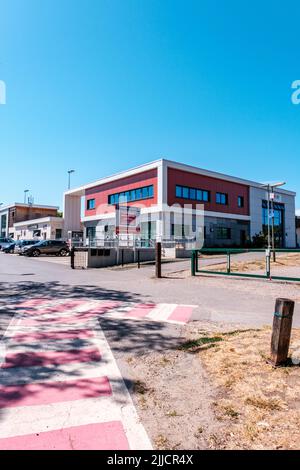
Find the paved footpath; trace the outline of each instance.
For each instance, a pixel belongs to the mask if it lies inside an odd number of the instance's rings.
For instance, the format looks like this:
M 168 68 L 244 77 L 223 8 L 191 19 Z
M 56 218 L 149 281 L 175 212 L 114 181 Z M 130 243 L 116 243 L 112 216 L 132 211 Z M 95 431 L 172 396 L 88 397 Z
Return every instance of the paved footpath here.
M 15 306 L 17 312 L 6 331 L 0 349 L 0 449 L 55 450 L 63 449 L 74 450 L 126 450 L 151 449 L 151 443 L 140 421 L 128 391 L 100 325 L 101 315 L 113 318 L 143 319 L 181 324 L 186 323 L 191 318 L 194 306 L 170 304 L 139 304 L 131 302 L 123 303 L 115 301 L 59 300 L 55 301 L 43 298 L 26 301 Z

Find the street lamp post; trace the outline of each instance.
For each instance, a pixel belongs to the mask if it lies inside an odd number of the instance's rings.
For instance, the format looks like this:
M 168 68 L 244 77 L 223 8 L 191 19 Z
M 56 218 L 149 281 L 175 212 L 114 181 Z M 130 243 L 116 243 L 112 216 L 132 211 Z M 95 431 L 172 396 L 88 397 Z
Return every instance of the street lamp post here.
M 71 174 L 75 172 L 75 170 L 68 170 L 68 187 L 69 191 L 71 187 Z
M 263 184 L 262 186 L 263 188 L 267 188 L 268 196 L 268 214 L 267 219 L 268 226 L 267 224 L 268 230 L 268 250 L 272 249 L 273 253 L 273 259 L 274 263 L 276 261 L 275 244 L 275 240 L 274 207 L 274 200 L 275 194 L 274 192 L 275 188 L 281 187 L 282 186 L 286 184 L 285 182 L 279 182 L 277 183 L 271 183 Z M 270 209 L 271 207 L 272 229 L 270 226 Z M 272 237 L 272 242 L 271 240 Z
M 27 190 L 26 188 L 24 191 L 24 204 L 26 204 L 27 195 L 29 192 L 28 188 Z

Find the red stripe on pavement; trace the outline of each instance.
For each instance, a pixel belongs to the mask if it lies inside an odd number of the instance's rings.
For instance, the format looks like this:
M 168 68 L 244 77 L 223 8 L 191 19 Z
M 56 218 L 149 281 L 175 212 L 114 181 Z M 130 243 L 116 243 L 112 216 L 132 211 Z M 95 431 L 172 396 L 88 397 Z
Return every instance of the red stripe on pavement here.
M 193 309 L 193 307 L 191 307 L 185 306 L 187 307 L 181 306 L 177 306 L 172 313 L 168 318 L 168 320 L 179 321 L 177 322 L 187 323 L 190 319 L 192 315 Z
M 27 406 L 44 405 L 52 403 L 66 402 L 88 398 L 95 398 L 103 396 L 108 396 L 112 394 L 111 386 L 107 377 L 93 378 L 65 381 L 36 383 L 4 386 L 0 385 L 0 408 L 20 407 Z
M 0 439 L 0 449 L 3 450 L 129 450 L 129 444 L 124 431 L 121 421 L 110 422 L 73 427 L 52 431 L 35 434 Z
M 121 302 L 113 301 L 107 301 L 109 302 L 105 302 L 98 305 L 100 306 L 95 306 L 90 309 L 89 312 L 95 314 L 103 314 L 107 312 L 108 310 L 117 308 L 123 304 Z
M 84 300 L 78 301 L 69 301 L 64 303 L 60 303 L 56 305 L 51 305 L 48 307 L 43 308 L 39 309 L 39 308 L 34 311 L 28 312 L 32 315 L 38 315 L 50 313 L 61 313 L 65 311 L 71 310 L 78 307 L 88 303 L 90 301 L 82 301 Z
M 61 351 L 37 352 L 17 353 L 6 354 L 5 361 L 0 367 L 6 369 L 9 368 L 20 367 L 43 366 L 58 365 L 76 362 L 80 363 L 83 362 L 92 362 L 101 360 L 101 355 L 98 349 L 93 348 L 87 349 Z
M 155 307 L 155 304 L 149 304 L 139 304 L 134 308 L 128 312 L 126 313 L 126 317 L 138 318 L 142 318 L 149 314 Z
M 72 339 L 81 339 L 79 340 L 90 338 L 95 336 L 94 332 L 90 330 L 78 329 L 77 330 L 59 331 L 53 331 L 37 333 L 19 333 L 10 338 L 15 342 L 28 342 L 53 340 Z
M 22 308 L 30 308 L 38 306 L 43 305 L 50 302 L 52 300 L 49 298 L 40 298 L 36 299 L 33 299 L 22 302 L 17 305 L 17 307 Z
M 59 317 L 56 318 L 52 316 L 51 318 L 43 318 L 42 316 L 38 318 L 26 318 L 20 321 L 19 325 L 22 326 L 40 326 L 48 324 L 71 324 L 87 320 L 95 316 L 96 315 L 92 312 L 87 312 L 89 313 L 79 313 L 75 315 L 71 315 Z

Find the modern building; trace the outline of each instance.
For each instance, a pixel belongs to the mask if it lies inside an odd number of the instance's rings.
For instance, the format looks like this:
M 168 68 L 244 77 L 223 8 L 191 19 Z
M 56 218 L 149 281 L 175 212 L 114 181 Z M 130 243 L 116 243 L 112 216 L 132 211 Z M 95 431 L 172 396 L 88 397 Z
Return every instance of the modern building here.
M 17 240 L 21 239 L 32 240 L 38 240 L 59 239 L 66 238 L 66 234 L 64 232 L 64 222 L 63 218 L 50 216 L 51 217 L 46 217 L 20 222 L 14 224 L 14 239 Z
M 300 215 L 296 215 L 296 241 L 297 247 L 300 247 Z
M 7 237 L 9 236 L 14 237 L 15 233 L 14 228 L 15 223 L 21 222 L 33 219 L 37 219 L 45 217 L 56 217 L 59 208 L 55 206 L 51 206 L 31 204 L 14 203 L 10 205 L 4 206 L 0 206 L 0 237 Z
M 243 246 L 256 235 L 267 231 L 268 220 L 267 207 L 267 194 L 261 183 L 235 177 L 163 159 L 131 169 L 66 192 L 64 196 L 64 214 L 66 230 L 73 231 L 80 230 L 80 222 L 84 224 L 87 239 L 115 238 L 116 234 L 116 207 L 125 203 L 132 207 L 140 207 L 141 212 L 140 237 L 147 239 L 182 239 L 184 235 L 203 232 L 206 246 Z M 296 247 L 295 233 L 295 193 L 278 187 L 274 204 L 274 221 L 277 246 L 284 247 Z M 84 214 L 82 218 L 81 200 L 84 201 Z M 185 206 L 184 216 L 180 209 Z

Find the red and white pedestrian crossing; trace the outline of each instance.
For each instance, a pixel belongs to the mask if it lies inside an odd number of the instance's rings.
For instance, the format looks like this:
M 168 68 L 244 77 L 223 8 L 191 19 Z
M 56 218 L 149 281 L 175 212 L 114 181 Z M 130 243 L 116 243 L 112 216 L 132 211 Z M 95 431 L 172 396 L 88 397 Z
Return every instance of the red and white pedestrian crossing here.
M 0 449 L 45 449 L 54 450 L 63 449 L 128 450 L 151 449 L 151 444 L 145 430 L 140 421 L 126 386 L 101 328 L 101 316 L 130 319 L 184 323 L 190 319 L 194 307 L 169 304 L 139 304 L 104 301 L 35 299 L 16 305 L 16 314 L 7 330 L 0 347 Z

